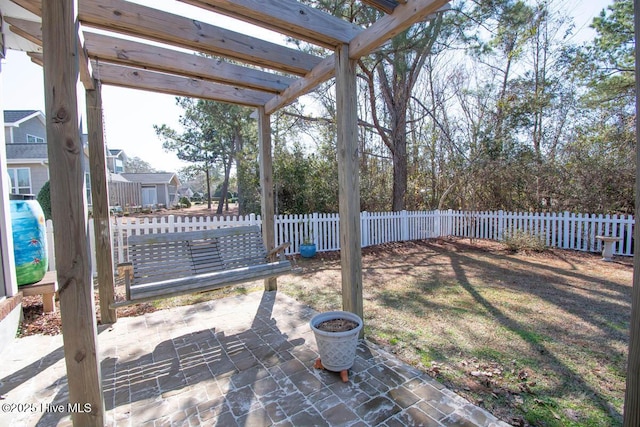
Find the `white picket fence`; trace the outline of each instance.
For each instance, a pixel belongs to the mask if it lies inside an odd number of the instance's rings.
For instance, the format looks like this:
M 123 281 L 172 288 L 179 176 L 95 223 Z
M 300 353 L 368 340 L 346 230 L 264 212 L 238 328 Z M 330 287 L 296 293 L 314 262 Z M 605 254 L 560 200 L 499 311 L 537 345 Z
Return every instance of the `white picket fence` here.
M 546 246 L 592 252 L 600 252 L 603 244 L 595 237 L 600 235 L 617 237 L 621 240 L 614 245 L 614 255 L 633 256 L 633 234 L 634 216 L 576 214 L 567 212 L 561 213 L 523 213 L 498 211 L 476 212 L 447 210 L 449 211 L 409 211 L 378 213 L 361 212 L 361 243 L 363 247 L 391 242 L 415 240 L 449 236 L 502 241 L 506 234 L 519 230 L 533 235 L 544 240 Z M 114 217 L 112 224 L 112 245 L 114 264 L 128 261 L 127 240 L 129 235 L 186 231 L 246 225 L 261 225 L 260 215 L 210 217 L 187 217 L 170 215 L 154 218 L 126 218 Z M 292 244 L 286 252 L 290 255 L 299 253 L 299 247 L 306 239 L 315 242 L 318 252 L 340 250 L 339 214 L 322 214 L 314 213 L 307 215 L 280 215 L 275 217 L 276 231 L 276 246 L 286 241 Z M 53 227 L 48 220 L 47 229 L 50 269 L 55 269 L 55 255 L 53 251 Z M 89 228 L 93 270 L 95 276 L 95 246 L 92 221 L 90 219 Z

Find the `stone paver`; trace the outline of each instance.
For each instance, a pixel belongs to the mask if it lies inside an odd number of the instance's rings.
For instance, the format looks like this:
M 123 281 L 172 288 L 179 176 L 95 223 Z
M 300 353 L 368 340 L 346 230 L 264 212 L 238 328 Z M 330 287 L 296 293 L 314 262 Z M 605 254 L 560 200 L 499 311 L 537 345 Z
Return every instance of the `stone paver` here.
M 420 371 L 402 363 L 389 353 L 366 341 L 360 341 L 349 383 L 342 383 L 337 373 L 313 369 L 313 362 L 318 357 L 315 342 L 308 323 L 314 312 L 284 294 L 275 292 L 255 293 L 150 313 L 137 318 L 121 318 L 113 327 L 100 327 L 99 346 L 107 426 L 114 426 L 270 426 L 378 426 L 414 425 L 437 426 L 508 426 L 484 410 L 472 405 Z M 0 426 L 71 426 L 70 413 L 47 410 L 54 404 L 67 404 L 68 394 L 61 336 L 34 336 L 16 340 L 11 348 L 4 349 L 0 366 L 0 404 L 10 404 L 13 410 L 0 410 Z

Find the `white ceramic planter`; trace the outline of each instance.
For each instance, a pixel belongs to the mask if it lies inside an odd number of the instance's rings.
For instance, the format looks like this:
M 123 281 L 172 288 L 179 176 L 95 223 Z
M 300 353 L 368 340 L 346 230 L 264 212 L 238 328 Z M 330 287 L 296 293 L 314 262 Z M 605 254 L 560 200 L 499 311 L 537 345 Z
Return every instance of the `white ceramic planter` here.
M 363 322 L 361 318 L 355 314 L 343 311 L 333 311 L 318 314 L 313 317 L 310 322 L 310 326 L 314 333 L 319 353 L 322 366 L 328 370 L 338 372 L 345 371 L 352 367 L 354 363 L 358 341 L 358 336 L 363 326 Z M 316 326 L 325 321 L 339 318 L 351 320 L 357 323 L 358 326 L 352 330 L 341 332 L 330 332 L 319 330 Z

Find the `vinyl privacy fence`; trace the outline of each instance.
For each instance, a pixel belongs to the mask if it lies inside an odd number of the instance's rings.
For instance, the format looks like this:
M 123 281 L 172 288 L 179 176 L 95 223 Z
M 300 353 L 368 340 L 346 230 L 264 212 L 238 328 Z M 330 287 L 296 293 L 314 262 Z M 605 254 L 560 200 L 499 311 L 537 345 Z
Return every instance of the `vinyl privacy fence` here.
M 595 236 L 612 236 L 620 239 L 614 246 L 614 255 L 633 256 L 633 234 L 634 216 L 576 214 L 567 212 L 559 213 L 526 213 L 495 211 L 477 212 L 448 210 L 444 211 L 410 211 L 375 213 L 361 212 L 361 243 L 363 247 L 392 242 L 415 240 L 450 236 L 501 241 L 508 235 L 518 232 L 530 234 L 543 241 L 549 247 L 600 253 L 603 244 Z M 261 224 L 259 215 L 217 217 L 189 217 L 169 215 L 163 217 L 149 218 L 124 218 L 116 217 L 112 218 L 113 247 L 113 258 L 115 263 L 128 261 L 127 246 L 128 236 L 141 234 L 192 231 L 202 229 Z M 276 245 L 285 242 L 291 242 L 287 255 L 298 254 L 300 245 L 306 241 L 315 243 L 319 252 L 340 250 L 338 214 L 323 214 L 315 213 L 307 215 L 279 215 L 275 217 L 276 231 Z M 51 269 L 55 268 L 55 256 L 53 252 L 53 228 L 49 220 L 47 226 L 48 232 Z M 95 244 L 93 236 L 93 222 L 90 221 L 91 254 L 95 257 Z M 95 267 L 95 258 L 91 264 Z

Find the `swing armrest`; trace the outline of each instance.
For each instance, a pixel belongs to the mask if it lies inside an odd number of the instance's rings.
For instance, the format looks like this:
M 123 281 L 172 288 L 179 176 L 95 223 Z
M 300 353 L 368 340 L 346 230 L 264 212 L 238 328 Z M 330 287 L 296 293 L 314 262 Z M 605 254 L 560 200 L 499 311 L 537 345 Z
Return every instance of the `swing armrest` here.
M 286 260 L 284 253 L 285 250 L 290 246 L 290 242 L 286 242 L 271 250 L 267 253 L 267 258 L 270 260 L 274 259 L 274 258 L 277 254 L 282 260 Z

